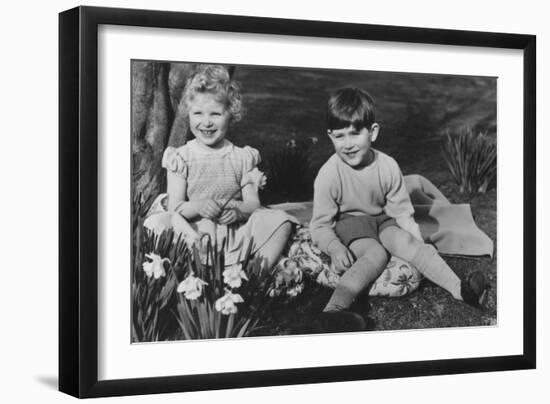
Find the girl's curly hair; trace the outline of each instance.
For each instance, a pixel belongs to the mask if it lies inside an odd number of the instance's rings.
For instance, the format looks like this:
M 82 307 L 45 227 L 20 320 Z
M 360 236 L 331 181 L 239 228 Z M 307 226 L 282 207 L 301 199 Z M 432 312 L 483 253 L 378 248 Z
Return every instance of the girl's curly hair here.
M 183 94 L 184 101 L 188 107 L 196 94 L 203 93 L 212 94 L 217 101 L 225 104 L 235 122 L 240 120 L 242 114 L 241 110 L 242 106 L 240 84 L 236 81 L 231 79 L 229 73 L 225 67 L 221 65 L 213 65 L 206 64 L 198 66 L 194 74 L 187 82 Z

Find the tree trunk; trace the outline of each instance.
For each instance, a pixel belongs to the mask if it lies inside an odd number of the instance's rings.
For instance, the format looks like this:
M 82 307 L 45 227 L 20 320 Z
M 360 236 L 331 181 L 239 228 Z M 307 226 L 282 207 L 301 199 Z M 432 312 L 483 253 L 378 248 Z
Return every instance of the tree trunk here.
M 182 99 L 183 90 L 188 79 L 195 71 L 198 65 L 186 63 L 177 63 L 134 61 L 131 68 L 132 84 L 131 104 L 132 160 L 133 191 L 135 195 L 141 194 L 145 197 L 151 195 L 153 197 L 166 190 L 166 175 L 161 165 L 163 153 L 167 146 L 178 147 L 186 143 L 189 131 L 186 106 Z M 231 76 L 234 71 L 234 67 L 228 67 Z
M 179 110 L 175 120 L 175 108 L 178 104 L 188 76 L 192 69 L 192 65 L 184 65 L 185 69 L 175 64 L 139 61 L 132 63 L 132 130 L 133 185 L 135 194 L 150 195 L 154 196 L 166 190 L 166 177 L 161 165 L 163 152 L 168 145 L 180 146 L 186 142 L 187 125 Z

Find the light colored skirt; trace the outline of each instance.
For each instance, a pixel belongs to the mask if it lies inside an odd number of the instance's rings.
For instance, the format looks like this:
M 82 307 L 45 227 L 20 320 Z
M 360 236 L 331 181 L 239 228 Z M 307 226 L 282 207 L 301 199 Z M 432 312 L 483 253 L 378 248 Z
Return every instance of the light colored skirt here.
M 144 222 L 144 226 L 157 234 L 172 228 L 177 236 L 181 236 L 190 245 L 196 243 L 203 235 L 208 234 L 212 243 L 217 243 L 220 249 L 225 242 L 225 265 L 232 265 L 243 260 L 250 244 L 252 243 L 252 253 L 256 252 L 265 245 L 281 225 L 287 222 L 299 224 L 298 220 L 291 215 L 281 210 L 265 208 L 261 208 L 253 212 L 246 222 L 229 225 L 219 225 L 208 219 L 201 219 L 197 221 L 187 221 L 179 214 L 178 225 L 174 225 L 173 216 L 179 213 L 168 212 L 165 207 L 165 200 L 168 194 L 161 194 L 156 198 L 151 207 Z

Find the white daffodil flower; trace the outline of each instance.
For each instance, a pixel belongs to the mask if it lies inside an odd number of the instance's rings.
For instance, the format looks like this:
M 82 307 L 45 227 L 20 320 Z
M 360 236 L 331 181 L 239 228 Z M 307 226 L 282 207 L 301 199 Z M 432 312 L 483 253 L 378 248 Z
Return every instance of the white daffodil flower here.
M 155 279 L 159 279 L 162 276 L 166 275 L 164 267 L 164 263 L 166 262 L 170 263 L 170 260 L 167 258 L 162 258 L 158 255 L 153 253 L 149 253 L 144 256 L 152 261 L 150 262 L 144 262 L 142 265 L 145 272 L 148 277 L 154 276 Z
M 266 178 L 265 174 L 256 167 L 255 168 L 243 176 L 241 183 L 241 188 L 249 184 L 253 186 L 257 190 L 262 189 L 266 186 L 267 182 L 267 178 Z
M 246 273 L 242 269 L 242 264 L 235 264 L 230 267 L 223 272 L 224 282 L 232 288 L 236 288 L 240 287 L 242 283 L 242 279 L 248 280 Z
M 194 300 L 200 297 L 202 294 L 203 287 L 208 284 L 208 283 L 197 277 L 192 274 L 190 274 L 178 285 L 177 290 L 178 293 L 184 293 L 185 298 L 189 300 Z
M 226 294 L 215 302 L 215 309 L 223 314 L 227 315 L 234 314 L 238 311 L 236 303 L 240 303 L 244 302 L 243 298 L 238 294 L 234 294 L 230 292 L 226 292 Z

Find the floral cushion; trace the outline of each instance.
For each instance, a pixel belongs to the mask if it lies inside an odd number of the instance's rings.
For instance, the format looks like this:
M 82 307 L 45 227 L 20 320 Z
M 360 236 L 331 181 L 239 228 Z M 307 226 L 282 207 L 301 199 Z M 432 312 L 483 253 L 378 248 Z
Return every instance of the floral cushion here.
M 289 296 L 294 296 L 302 291 L 302 281 L 304 273 L 312 277 L 320 284 L 333 288 L 338 284 L 340 277 L 330 263 L 330 258 L 312 245 L 309 229 L 304 226 L 300 226 L 291 240 L 287 256 L 282 258 L 276 266 L 277 281 L 273 293 L 286 291 Z M 369 290 L 369 296 L 381 296 L 396 297 L 403 296 L 416 290 L 422 280 L 422 276 L 414 266 L 396 257 L 391 257 L 385 269 L 379 277 L 372 285 Z

